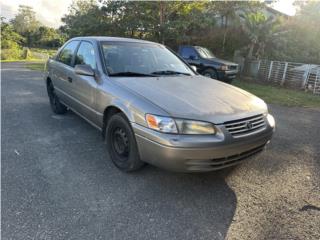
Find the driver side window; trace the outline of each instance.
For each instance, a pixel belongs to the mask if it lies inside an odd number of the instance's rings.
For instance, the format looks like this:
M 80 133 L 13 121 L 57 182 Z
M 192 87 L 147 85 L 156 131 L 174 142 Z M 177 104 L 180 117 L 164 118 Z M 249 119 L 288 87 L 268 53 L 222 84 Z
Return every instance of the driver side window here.
M 89 65 L 93 68 L 91 69 L 96 69 L 96 64 L 95 53 L 93 45 L 89 42 L 84 41 L 82 42 L 81 42 L 80 46 L 77 52 L 75 61 L 75 65 L 80 64 L 84 64 Z

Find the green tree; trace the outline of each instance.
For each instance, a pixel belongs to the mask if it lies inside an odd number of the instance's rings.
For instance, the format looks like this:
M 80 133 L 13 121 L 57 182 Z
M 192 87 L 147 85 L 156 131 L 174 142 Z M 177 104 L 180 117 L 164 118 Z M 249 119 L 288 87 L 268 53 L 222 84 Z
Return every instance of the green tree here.
M 272 53 L 272 57 L 279 59 L 286 59 L 290 61 L 302 62 L 311 63 L 315 63 L 320 64 L 320 29 L 319 25 L 320 21 L 320 1 L 309 1 L 307 2 L 299 2 L 299 8 L 297 14 L 286 22 L 285 22 L 283 27 L 286 31 L 286 33 L 280 36 L 278 43 L 275 49 Z
M 21 35 L 14 31 L 12 24 L 9 23 L 5 21 L 5 18 L 1 17 L 1 60 L 14 59 L 18 59 L 21 57 L 21 53 L 22 53 L 20 44 L 23 42 L 23 38 Z
M 11 22 L 15 31 L 21 35 L 25 38 L 25 44 L 29 46 L 33 44 L 33 35 L 40 25 L 40 23 L 36 18 L 35 13 L 32 8 L 32 7 L 24 5 L 20 5 L 18 11 L 18 13 Z
M 280 33 L 276 30 L 279 30 L 279 21 L 271 16 L 269 17 L 265 16 L 262 12 L 253 12 L 252 13 L 248 13 L 240 16 L 243 18 L 242 26 L 244 30 L 247 34 L 250 40 L 250 42 L 247 54 L 247 58 L 252 59 L 254 55 L 257 58 L 264 54 L 264 50 L 267 43 L 273 40 L 275 35 Z M 254 54 L 254 50 L 256 50 L 255 52 Z
M 23 41 L 24 40 L 22 36 L 16 32 L 15 32 L 13 27 L 11 23 L 5 22 L 5 18 L 3 17 L 1 17 L 1 48 L 4 49 L 17 48 L 21 47 L 19 46 Z
M 235 29 L 229 26 L 230 25 L 236 25 L 240 26 L 240 22 L 239 13 L 242 12 L 251 12 L 260 10 L 266 6 L 262 3 L 258 1 L 216 1 L 214 2 L 213 2 L 212 6 L 216 15 L 220 16 L 221 26 L 219 27 L 223 28 L 222 49 L 223 54 L 225 51 L 226 43 L 230 32 L 230 36 L 234 30 Z
M 144 38 L 164 43 L 168 40 L 180 39 L 197 30 L 203 29 L 214 25 L 214 20 L 208 11 L 205 11 L 206 5 L 211 2 L 174 2 L 156 1 L 150 2 L 118 1 L 102 0 L 99 5 L 94 1 L 85 1 L 81 0 L 74 3 L 69 10 L 69 13 L 61 19 L 64 24 L 60 29 L 71 37 L 81 35 L 98 35 L 123 36 Z
M 103 35 L 107 33 L 109 29 L 108 24 L 103 24 L 103 20 L 110 17 L 104 15 L 100 8 L 94 0 L 87 1 L 83 0 L 79 0 L 81 1 L 76 1 L 70 6 L 68 14 L 64 15 L 61 20 L 62 20 L 63 24 L 60 28 L 61 31 L 66 34 L 70 37 L 80 36 L 97 35 Z
M 33 35 L 34 41 L 35 46 L 42 47 L 58 47 L 62 45 L 65 39 L 63 37 L 60 32 L 53 28 L 51 28 L 44 26 L 40 26 L 34 33 Z

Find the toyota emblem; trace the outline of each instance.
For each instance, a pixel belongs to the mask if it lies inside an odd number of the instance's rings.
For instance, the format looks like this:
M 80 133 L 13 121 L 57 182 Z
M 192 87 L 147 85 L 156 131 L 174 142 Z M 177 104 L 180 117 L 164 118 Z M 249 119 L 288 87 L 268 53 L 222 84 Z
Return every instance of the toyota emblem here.
M 246 128 L 249 130 L 252 129 L 253 126 L 251 122 L 247 122 L 246 124 Z

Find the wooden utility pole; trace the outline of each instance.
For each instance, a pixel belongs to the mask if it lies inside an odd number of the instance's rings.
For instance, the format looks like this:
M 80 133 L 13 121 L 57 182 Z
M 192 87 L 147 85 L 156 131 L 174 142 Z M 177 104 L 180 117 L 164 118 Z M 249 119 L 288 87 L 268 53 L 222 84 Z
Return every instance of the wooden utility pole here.
M 159 2 L 160 6 L 160 10 L 159 17 L 160 17 L 159 22 L 159 39 L 162 44 L 164 44 L 164 40 L 163 31 L 165 18 L 164 14 L 165 10 L 165 3 L 162 1 Z

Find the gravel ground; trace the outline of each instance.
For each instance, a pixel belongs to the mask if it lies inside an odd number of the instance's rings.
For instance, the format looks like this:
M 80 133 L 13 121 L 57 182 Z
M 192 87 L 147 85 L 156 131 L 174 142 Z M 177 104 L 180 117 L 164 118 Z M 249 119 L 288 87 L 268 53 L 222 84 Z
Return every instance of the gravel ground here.
M 1 72 L 2 82 L 1 160 L 2 239 L 209 239 L 320 239 L 320 109 L 289 108 L 273 105 L 269 107 L 277 121 L 277 130 L 267 151 L 233 168 L 221 171 L 201 174 L 180 174 L 168 172 L 149 166 L 138 172 L 131 174 L 126 174 L 117 170 L 110 161 L 99 133 L 82 119 L 70 112 L 63 116 L 54 115 L 50 109 L 41 73 L 25 69 L 23 63 L 3 63 Z

